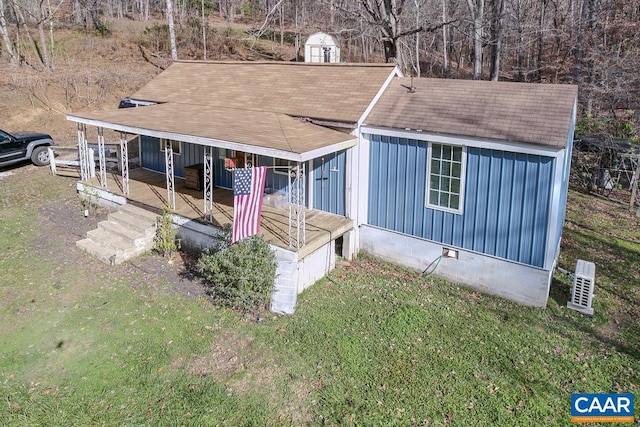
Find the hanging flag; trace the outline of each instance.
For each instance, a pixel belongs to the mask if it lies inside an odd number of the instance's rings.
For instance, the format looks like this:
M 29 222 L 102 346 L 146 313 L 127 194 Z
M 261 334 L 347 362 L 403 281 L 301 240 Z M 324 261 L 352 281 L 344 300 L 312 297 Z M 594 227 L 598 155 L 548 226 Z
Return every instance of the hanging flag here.
M 251 168 L 234 168 L 234 211 L 233 224 L 232 243 L 258 233 L 260 229 L 260 223 L 263 195 L 265 187 L 266 166 Z

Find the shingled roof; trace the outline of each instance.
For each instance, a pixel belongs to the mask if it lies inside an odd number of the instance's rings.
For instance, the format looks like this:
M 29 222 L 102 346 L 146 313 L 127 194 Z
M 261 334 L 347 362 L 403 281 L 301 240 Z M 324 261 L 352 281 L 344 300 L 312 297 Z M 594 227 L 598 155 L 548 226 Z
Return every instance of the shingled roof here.
M 201 62 L 179 61 L 175 63 L 130 97 L 134 99 L 162 103 L 190 104 L 282 113 L 294 116 L 341 122 L 356 123 L 363 114 L 394 69 L 392 64 L 318 64 L 287 62 Z
M 247 149 L 252 146 L 252 152 L 265 155 L 275 155 L 292 160 L 308 160 L 313 158 L 303 153 L 311 153 L 315 150 L 334 145 L 351 146 L 356 144 L 356 138 L 352 135 L 309 123 L 281 113 L 255 111 L 250 114 L 243 110 L 228 108 L 205 106 L 183 105 L 178 108 L 172 103 L 89 113 L 72 114 L 68 115 L 69 119 L 99 126 L 108 123 L 111 129 L 155 136 L 159 136 L 200 143 L 206 145 L 217 145 L 214 141 L 237 144 L 234 149 Z M 293 157 L 285 153 L 294 153 Z
M 336 151 L 356 144 L 356 138 L 349 134 L 311 123 L 304 119 L 314 119 L 329 125 L 355 125 L 395 71 L 395 66 L 386 64 L 318 64 L 275 62 L 199 62 L 177 61 L 130 97 L 135 100 L 158 104 L 116 110 L 67 114 L 68 120 L 126 132 L 189 141 L 201 144 L 220 146 L 293 160 L 306 160 L 319 153 Z
M 364 121 L 366 125 L 391 128 L 409 129 L 432 133 L 488 139 L 502 141 L 528 143 L 559 147 L 566 145 L 578 88 L 572 85 L 560 85 L 421 78 L 394 78 L 374 108 Z M 414 91 L 408 90 L 413 85 Z

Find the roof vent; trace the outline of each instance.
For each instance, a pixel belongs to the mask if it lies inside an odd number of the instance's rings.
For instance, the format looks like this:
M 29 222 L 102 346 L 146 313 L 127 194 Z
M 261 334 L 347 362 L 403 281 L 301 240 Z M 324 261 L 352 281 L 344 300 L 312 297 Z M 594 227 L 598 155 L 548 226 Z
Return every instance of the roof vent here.
M 571 300 L 567 303 L 567 307 L 593 317 L 594 312 L 592 305 L 593 294 L 595 282 L 595 265 L 594 263 L 578 259 L 576 265 Z

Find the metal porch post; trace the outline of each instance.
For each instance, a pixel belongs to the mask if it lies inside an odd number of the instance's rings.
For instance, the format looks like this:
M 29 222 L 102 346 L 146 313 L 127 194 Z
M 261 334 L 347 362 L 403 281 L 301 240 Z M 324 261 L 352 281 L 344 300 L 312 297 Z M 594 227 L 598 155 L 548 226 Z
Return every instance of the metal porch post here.
M 100 178 L 100 183 L 103 188 L 107 188 L 107 175 L 106 170 L 105 149 L 105 145 L 103 131 L 103 127 L 97 127 L 98 137 L 98 146 L 99 156 Z
M 204 218 L 206 221 L 213 222 L 213 197 L 214 177 L 213 154 L 213 147 L 204 147 Z
M 306 243 L 306 223 L 305 200 L 305 189 L 304 185 L 305 175 L 305 167 L 304 163 L 297 162 L 295 166 L 289 170 L 289 246 L 298 249 L 302 248 Z
M 128 157 L 128 144 L 125 132 L 120 132 L 120 156 L 122 180 L 122 190 L 125 195 L 129 195 L 129 180 Z
M 165 138 L 165 156 L 166 172 L 167 194 L 167 205 L 171 210 L 175 210 L 175 197 L 174 174 L 172 144 L 171 140 Z
M 85 182 L 89 180 L 90 174 L 88 162 L 88 146 L 85 134 L 86 134 L 86 126 L 82 123 L 78 123 L 77 127 L 78 147 L 78 154 L 80 169 L 80 173 L 81 181 Z

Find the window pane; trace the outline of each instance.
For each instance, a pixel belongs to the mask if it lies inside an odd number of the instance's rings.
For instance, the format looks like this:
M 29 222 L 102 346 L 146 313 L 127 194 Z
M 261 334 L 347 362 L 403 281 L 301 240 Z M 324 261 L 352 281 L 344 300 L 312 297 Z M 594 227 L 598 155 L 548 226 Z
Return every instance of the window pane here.
M 436 159 L 432 159 L 431 162 L 431 174 L 439 174 L 440 172 L 440 162 Z
M 459 209 L 459 196 L 457 195 L 451 195 L 450 200 L 450 207 L 454 209 Z
M 448 146 L 443 146 L 442 154 L 442 158 L 447 160 L 451 160 L 452 156 L 452 147 Z
M 451 176 L 454 177 L 461 177 L 461 164 L 459 163 L 452 163 L 452 169 Z
M 429 203 L 434 205 L 438 205 L 438 194 L 440 194 L 436 191 L 430 191 L 429 202 Z
M 438 144 L 433 144 L 432 147 L 432 158 L 439 159 L 443 158 L 442 157 L 442 145 Z
M 462 154 L 462 147 L 454 147 L 453 152 L 453 160 L 457 162 L 461 162 Z
M 451 181 L 451 187 L 450 192 L 455 194 L 459 194 L 460 192 L 460 180 L 458 179 L 452 178 Z
M 440 193 L 440 198 L 439 196 L 440 201 L 439 202 L 439 206 L 444 207 L 449 207 L 449 194 L 447 193 Z
M 432 176 L 430 180 L 430 188 L 435 190 L 439 189 L 439 178 L 436 176 Z
M 449 191 L 450 189 L 450 179 L 446 177 L 441 177 L 440 180 L 440 191 Z

